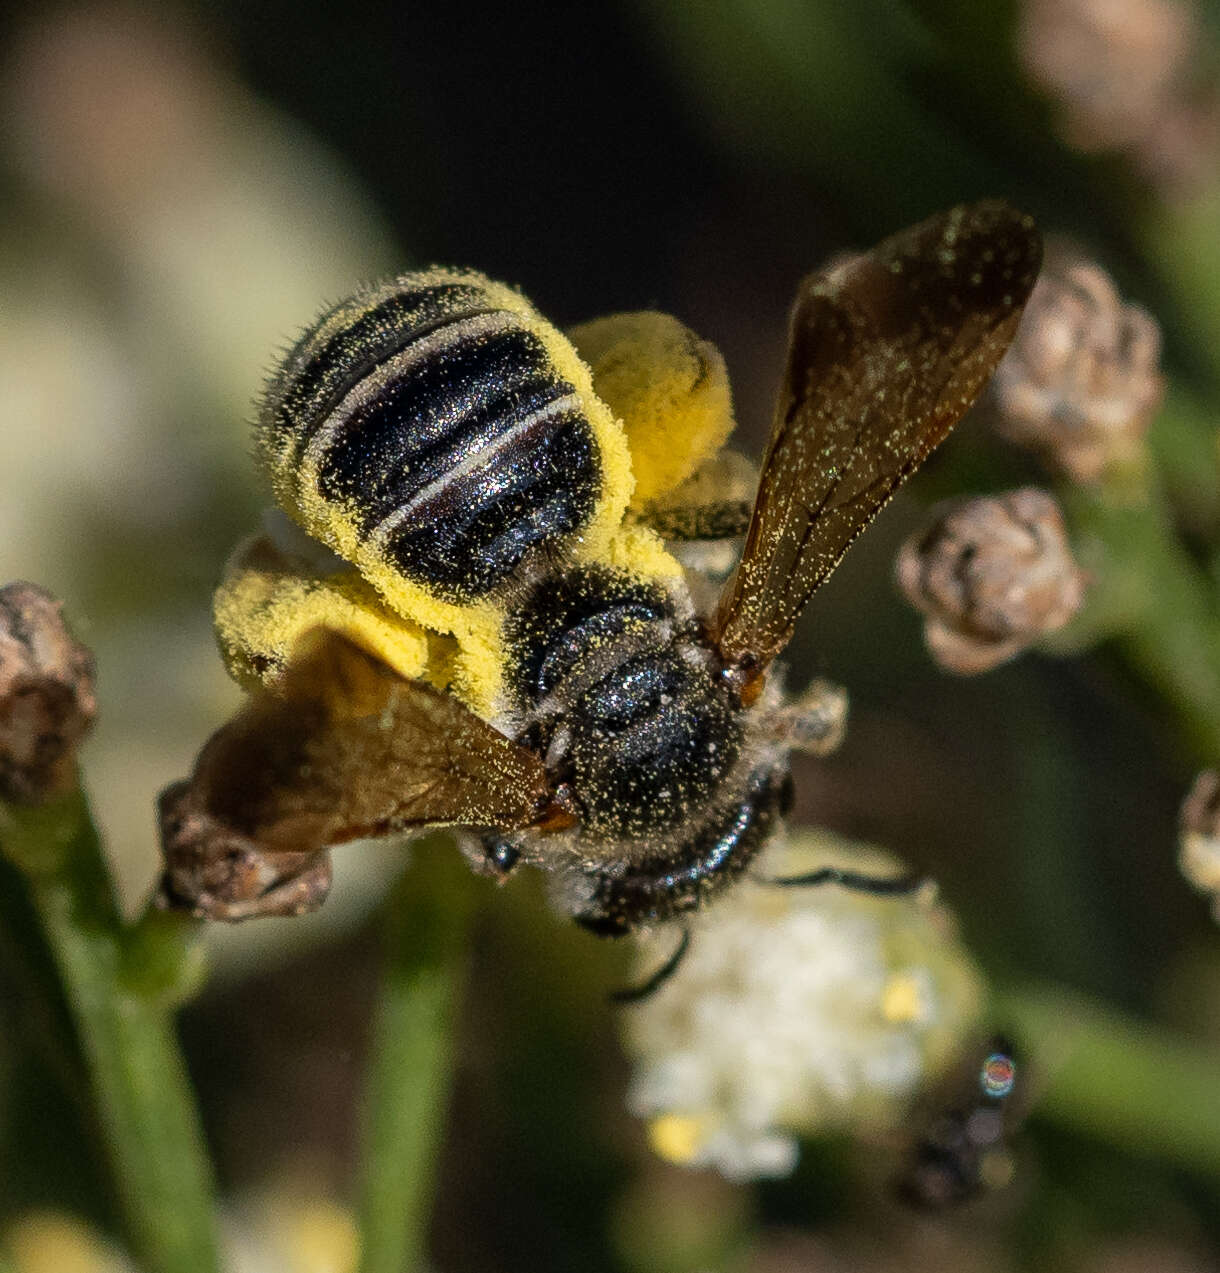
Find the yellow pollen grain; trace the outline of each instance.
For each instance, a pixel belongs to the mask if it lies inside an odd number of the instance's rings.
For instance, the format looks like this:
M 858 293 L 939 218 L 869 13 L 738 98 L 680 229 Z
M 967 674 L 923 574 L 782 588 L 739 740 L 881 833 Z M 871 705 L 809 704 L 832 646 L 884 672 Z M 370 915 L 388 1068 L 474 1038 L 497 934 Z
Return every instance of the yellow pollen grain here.
M 668 1114 L 652 1119 L 647 1126 L 647 1136 L 650 1147 L 659 1157 L 668 1162 L 681 1165 L 691 1162 L 705 1141 L 704 1119 L 688 1115 Z
M 922 1022 L 928 1013 L 924 991 L 918 979 L 911 973 L 899 973 L 890 977 L 882 991 L 881 1010 L 884 1019 L 891 1024 L 910 1024 Z

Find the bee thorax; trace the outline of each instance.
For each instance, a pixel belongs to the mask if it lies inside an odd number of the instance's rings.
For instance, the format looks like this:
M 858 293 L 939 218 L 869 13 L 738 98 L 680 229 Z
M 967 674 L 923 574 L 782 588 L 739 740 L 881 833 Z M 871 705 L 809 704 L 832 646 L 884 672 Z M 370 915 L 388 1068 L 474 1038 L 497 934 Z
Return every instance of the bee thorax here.
M 742 744 L 742 722 L 730 691 L 715 675 L 712 659 L 680 631 L 675 599 L 658 585 L 602 568 L 574 570 L 538 589 L 508 623 L 506 643 L 513 656 L 513 683 L 521 711 L 533 722 L 549 760 L 558 760 L 577 802 L 586 838 L 610 841 L 646 837 L 690 819 L 693 812 L 706 807 L 737 760 Z

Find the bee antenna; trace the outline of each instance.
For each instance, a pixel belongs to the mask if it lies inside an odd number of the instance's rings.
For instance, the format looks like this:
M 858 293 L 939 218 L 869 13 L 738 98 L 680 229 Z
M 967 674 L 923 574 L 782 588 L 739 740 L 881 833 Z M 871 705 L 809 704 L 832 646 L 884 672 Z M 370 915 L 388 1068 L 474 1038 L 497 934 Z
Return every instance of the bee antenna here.
M 926 876 L 914 873 L 885 877 L 879 877 L 833 867 L 826 867 L 809 873 L 792 876 L 768 878 L 761 882 L 782 887 L 815 887 L 827 884 L 836 884 L 852 891 L 877 895 L 907 896 L 933 890 L 936 884 Z
M 614 991 L 608 996 L 610 1003 L 623 1004 L 637 1003 L 646 999 L 656 992 L 676 971 L 689 949 L 691 938 L 691 928 L 684 925 L 678 945 L 664 963 L 645 980 L 639 984 Z

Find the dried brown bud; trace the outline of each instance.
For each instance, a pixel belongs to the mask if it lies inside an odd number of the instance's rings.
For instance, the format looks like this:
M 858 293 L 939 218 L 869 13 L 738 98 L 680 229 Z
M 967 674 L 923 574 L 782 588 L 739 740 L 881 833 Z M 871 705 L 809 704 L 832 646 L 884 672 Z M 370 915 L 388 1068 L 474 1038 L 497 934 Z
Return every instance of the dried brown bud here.
M 157 900 L 162 909 L 185 910 L 199 917 L 234 922 L 254 917 L 299 915 L 317 909 L 328 895 L 333 878 L 330 857 L 326 851 L 299 852 L 266 850 L 223 824 L 196 803 L 194 790 L 190 782 L 177 782 L 160 794 L 159 813 L 165 868 Z
M 1023 488 L 1003 495 L 946 502 L 933 509 L 930 527 L 906 541 L 896 562 L 897 582 L 908 600 L 926 616 L 925 638 L 932 656 L 947 670 L 964 675 L 982 673 L 1015 656 L 1037 638 L 1064 625 L 1081 605 L 1085 579 L 1072 557 L 1062 516 L 1052 496 L 1036 488 Z
M 1209 770 L 1200 773 L 1181 807 L 1179 818 L 1179 867 L 1185 877 L 1198 891 L 1212 896 L 1214 913 L 1220 922 L 1220 772 Z
M 1046 266 L 1028 302 L 1015 342 L 992 378 L 992 399 L 998 410 L 997 429 L 1012 441 L 1035 449 L 1077 482 L 1095 482 L 1111 464 L 1136 455 L 1164 390 L 1159 368 L 1160 332 L 1155 320 L 1140 307 L 1123 303 L 1107 273 L 1096 265 L 1061 255 Z
M 1090 151 L 1128 147 L 1141 139 L 1170 96 L 1189 54 L 1195 26 L 1192 8 L 1175 0 L 1063 0 L 1025 0 L 1020 7 L 1018 54 L 1028 74 L 1061 103 L 1065 137 L 1079 148 Z
M 62 619 L 61 604 L 44 590 L 30 583 L 14 583 L 0 589 L 0 799 L 32 804 L 62 794 L 74 785 L 76 748 L 95 716 L 94 662 L 90 651 L 74 639 Z
M 1069 144 L 1085 152 L 1120 151 L 1128 153 L 1154 184 L 1172 189 L 1192 186 L 1214 169 L 1216 101 L 1196 63 L 1193 51 L 1204 42 L 1195 5 L 1177 0 L 1023 0 L 1019 7 L 1018 56 L 1027 73 L 1058 105 L 1061 134 Z

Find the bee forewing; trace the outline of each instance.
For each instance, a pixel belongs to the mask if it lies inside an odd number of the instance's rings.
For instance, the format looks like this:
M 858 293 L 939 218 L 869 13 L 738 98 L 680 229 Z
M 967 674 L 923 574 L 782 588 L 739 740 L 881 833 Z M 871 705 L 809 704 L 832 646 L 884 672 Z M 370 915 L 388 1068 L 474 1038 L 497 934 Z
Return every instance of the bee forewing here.
M 268 851 L 306 852 L 349 840 L 427 825 L 457 824 L 511 829 L 528 825 L 550 814 L 551 783 L 540 759 L 473 714 L 456 699 L 421 682 L 406 680 L 341 636 L 320 632 L 305 654 L 293 662 L 274 693 L 263 692 L 207 742 L 190 781 L 189 806 Z
M 848 547 L 971 405 L 1009 345 L 1039 267 L 1042 243 L 1031 219 L 996 200 L 954 208 L 885 241 L 875 249 L 804 281 L 794 307 L 787 364 L 746 543 L 738 567 L 722 595 L 711 634 L 727 663 L 762 668 L 784 648 L 807 601 L 839 562 Z

